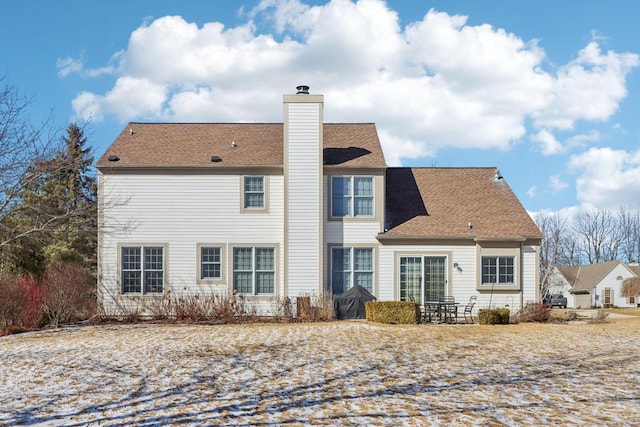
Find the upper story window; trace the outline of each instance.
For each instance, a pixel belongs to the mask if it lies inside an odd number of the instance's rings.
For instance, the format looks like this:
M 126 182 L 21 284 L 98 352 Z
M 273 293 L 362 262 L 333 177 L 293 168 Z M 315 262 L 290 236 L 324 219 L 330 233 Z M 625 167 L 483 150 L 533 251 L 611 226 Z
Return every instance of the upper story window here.
M 482 256 L 482 266 L 481 281 L 482 285 L 494 285 L 498 286 L 502 285 L 513 286 L 515 283 L 515 257 L 511 256 Z
M 255 209 L 264 210 L 266 205 L 265 180 L 265 176 L 245 176 L 243 184 L 243 208 L 248 210 Z
M 331 183 L 331 191 L 332 195 L 331 204 L 331 217 L 374 217 L 374 177 L 352 176 L 333 176 Z

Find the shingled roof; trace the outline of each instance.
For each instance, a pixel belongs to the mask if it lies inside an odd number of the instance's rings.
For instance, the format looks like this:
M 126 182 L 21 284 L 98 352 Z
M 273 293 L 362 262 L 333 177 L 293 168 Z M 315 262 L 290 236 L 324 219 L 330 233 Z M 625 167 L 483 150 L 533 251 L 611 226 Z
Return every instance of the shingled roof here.
M 503 239 L 518 240 L 542 238 L 542 234 L 505 181 L 500 177 L 496 179 L 496 168 L 387 168 L 386 193 L 387 231 L 379 236 L 380 239 L 391 238 L 453 238 L 483 240 Z
M 143 167 L 208 167 L 283 166 L 283 123 L 140 123 L 134 122 L 128 124 L 113 143 L 97 162 L 97 168 Z M 386 165 L 374 123 L 352 123 L 347 124 L 323 124 L 324 163 L 328 165 L 363 167 L 385 167 Z M 222 161 L 212 163 L 211 156 L 218 156 Z M 118 160 L 110 162 L 109 157 Z
M 562 274 L 571 286 L 570 292 L 574 293 L 578 293 L 581 291 L 589 291 L 595 288 L 603 279 L 607 275 L 617 266 L 624 263 L 618 260 L 604 262 L 580 266 L 557 266 L 558 271 Z

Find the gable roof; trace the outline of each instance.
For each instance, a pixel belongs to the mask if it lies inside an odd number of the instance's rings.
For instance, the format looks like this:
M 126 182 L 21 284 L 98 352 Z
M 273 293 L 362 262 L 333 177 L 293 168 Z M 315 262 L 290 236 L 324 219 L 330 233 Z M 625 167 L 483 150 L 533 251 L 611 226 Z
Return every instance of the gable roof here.
M 557 270 L 562 274 L 571 286 L 570 292 L 589 291 L 593 289 L 616 267 L 620 264 L 626 267 L 625 264 L 618 260 L 615 260 L 606 262 L 579 266 L 556 266 Z M 632 274 L 634 272 L 629 269 Z
M 211 168 L 257 166 L 283 166 L 284 147 L 283 123 L 144 123 L 132 122 L 127 125 L 114 142 L 99 159 L 96 165 L 99 168 L 154 167 L 207 167 Z M 354 167 L 385 167 L 386 165 L 374 123 L 350 123 L 348 124 L 323 124 L 323 144 L 325 164 Z M 221 162 L 212 162 L 212 156 L 220 156 Z M 117 156 L 118 161 L 109 161 L 109 156 Z
M 483 240 L 524 240 L 528 238 L 540 239 L 543 235 L 503 178 L 495 180 L 496 168 L 388 168 L 386 179 L 386 206 L 387 218 L 386 231 L 378 238 L 453 238 Z

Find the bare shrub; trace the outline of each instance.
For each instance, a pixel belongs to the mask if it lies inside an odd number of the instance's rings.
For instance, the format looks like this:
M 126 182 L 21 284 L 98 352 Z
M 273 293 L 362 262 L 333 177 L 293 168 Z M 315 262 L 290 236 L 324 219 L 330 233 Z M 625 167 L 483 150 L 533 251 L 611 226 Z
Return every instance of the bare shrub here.
M 529 322 L 537 322 L 541 323 L 548 322 L 551 316 L 549 309 L 542 303 L 537 302 L 535 303 L 528 303 L 517 312 L 514 315 L 512 319 L 512 323 Z
M 607 323 L 609 322 L 608 317 L 609 317 L 609 313 L 608 313 L 603 310 L 597 310 L 587 321 L 587 323 L 594 324 L 598 324 Z
M 294 309 L 292 301 L 289 297 L 279 298 L 277 297 L 272 300 L 272 307 L 273 319 L 277 322 L 291 322 L 294 318 Z
M 55 264 L 46 269 L 43 279 L 43 283 L 46 289 L 43 311 L 49 322 L 56 327 L 63 323 L 89 318 L 96 313 L 97 309 L 95 294 L 95 280 L 87 271 L 77 264 L 68 262 Z
M 21 324 L 22 317 L 26 306 L 26 295 L 19 283 L 18 277 L 10 274 L 0 274 L 0 326 L 16 326 Z
M 210 317 L 209 309 L 210 303 L 209 298 L 201 298 L 201 295 L 194 295 L 177 298 L 174 302 L 174 308 L 176 319 L 180 321 L 198 322 L 206 319 Z
M 160 298 L 155 298 L 149 302 L 146 306 L 146 310 L 150 315 L 153 320 L 166 320 L 171 318 L 175 318 L 175 304 L 169 293 L 166 295 L 164 295 Z
M 0 277 L 0 326 L 8 326 L 20 328 L 31 329 L 43 326 L 44 315 L 43 307 L 46 290 L 40 283 L 33 278 L 25 275 L 21 276 L 8 274 L 2 274 Z
M 319 295 L 302 295 L 297 298 L 297 307 L 296 316 L 299 321 L 308 321 L 310 322 L 330 320 L 334 318 L 333 307 L 333 299 L 331 293 L 324 293 Z

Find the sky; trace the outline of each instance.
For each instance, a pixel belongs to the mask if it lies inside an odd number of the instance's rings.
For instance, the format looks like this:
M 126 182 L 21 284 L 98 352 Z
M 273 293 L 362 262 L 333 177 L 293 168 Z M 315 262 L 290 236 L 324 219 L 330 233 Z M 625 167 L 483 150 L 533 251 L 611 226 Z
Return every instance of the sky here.
M 84 123 L 97 159 L 130 121 L 159 122 L 282 122 L 282 94 L 295 93 L 296 85 L 310 85 L 310 93 L 324 95 L 325 122 L 375 122 L 387 162 L 390 166 L 497 167 L 529 213 L 548 211 L 572 214 L 591 208 L 616 210 L 620 205 L 640 209 L 640 30 L 640 2 L 633 0 L 547 0 L 525 1 L 499 0 L 238 0 L 234 1 L 178 0 L 8 0 L 0 15 L 0 77 L 30 99 L 30 120 L 37 125 L 49 117 L 61 130 L 70 122 Z

